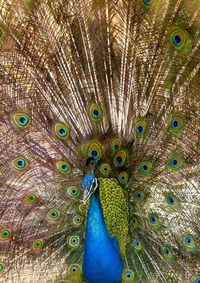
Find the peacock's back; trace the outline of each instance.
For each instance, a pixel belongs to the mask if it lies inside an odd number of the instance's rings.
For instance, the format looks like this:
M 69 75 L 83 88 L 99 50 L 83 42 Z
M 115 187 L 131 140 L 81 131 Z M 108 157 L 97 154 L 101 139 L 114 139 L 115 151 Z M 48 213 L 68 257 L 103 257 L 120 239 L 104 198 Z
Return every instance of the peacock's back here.
M 84 282 L 97 283 L 100 277 L 106 283 L 135 282 L 200 283 L 200 173 L 200 128 L 199 124 L 200 114 L 200 0 L 14 0 L 0 0 L 0 212 L 0 283 L 66 282 L 79 283 Z M 95 207 L 95 192 L 90 192 L 93 174 L 97 181 L 97 195 Z M 88 194 L 87 202 L 82 200 Z M 94 267 L 94 273 L 87 275 Z M 87 181 L 84 189 L 83 180 Z

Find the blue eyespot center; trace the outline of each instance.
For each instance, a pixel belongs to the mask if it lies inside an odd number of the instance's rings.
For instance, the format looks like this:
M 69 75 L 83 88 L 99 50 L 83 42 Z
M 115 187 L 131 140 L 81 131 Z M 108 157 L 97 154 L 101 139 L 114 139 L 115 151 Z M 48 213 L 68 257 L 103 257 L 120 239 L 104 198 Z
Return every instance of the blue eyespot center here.
M 77 193 L 77 189 L 73 189 L 72 192 L 73 195 L 76 195 Z
M 196 283 L 200 283 L 200 278 L 196 278 L 196 282 L 195 280 Z
M 142 171 L 145 172 L 148 170 L 148 166 L 145 164 L 143 165 L 142 166 Z
M 95 150 L 93 150 L 91 154 L 92 156 L 92 157 L 96 158 L 98 156 L 98 152 Z
M 140 133 L 142 133 L 143 129 L 143 128 L 140 124 L 137 128 L 137 132 Z
M 151 223 L 155 223 L 156 221 L 156 220 L 154 216 L 153 215 L 150 219 Z
M 54 211 L 51 213 L 52 217 L 56 217 L 57 216 L 57 212 L 55 211 Z
M 130 278 L 131 277 L 131 273 L 129 272 L 127 272 L 126 275 L 127 278 Z
M 138 199 L 142 198 L 141 197 L 141 193 L 137 192 L 139 193 L 136 193 L 137 200 Z
M 122 157 L 118 156 L 116 159 L 116 160 L 119 164 L 122 163 Z
M 176 158 L 173 158 L 171 162 L 171 164 L 173 167 L 177 166 L 178 162 Z
M 65 164 L 62 165 L 62 170 L 65 171 L 68 169 L 68 166 Z
M 72 267 L 72 272 L 76 272 L 77 270 L 77 268 L 76 267 Z
M 178 128 L 179 124 L 177 120 L 172 120 L 172 128 L 174 129 Z
M 22 125 L 26 125 L 28 121 L 28 120 L 25 116 L 21 116 L 19 120 L 19 124 Z
M 169 253 L 169 249 L 167 248 L 165 248 L 164 252 L 167 256 Z
M 191 244 L 191 238 L 189 237 L 188 236 L 185 240 L 186 245 L 187 244 Z
M 93 110 L 93 116 L 97 118 L 98 118 L 99 114 L 99 111 L 97 110 Z
M 25 166 L 25 161 L 23 160 L 18 160 L 18 165 L 21 169 L 22 168 Z
M 143 0 L 143 3 L 148 5 L 152 3 L 151 2 L 154 0 Z
M 115 144 L 117 145 L 114 145 L 114 149 L 117 150 L 119 149 L 119 145 Z
M 171 195 L 169 198 L 168 196 L 168 204 L 174 204 L 174 199 Z
M 174 44 L 178 46 L 182 44 L 182 40 L 180 36 L 179 35 L 175 35 L 174 34 L 173 39 Z
M 65 128 L 61 128 L 59 131 L 59 133 L 61 136 L 65 136 L 66 134 L 67 133 Z

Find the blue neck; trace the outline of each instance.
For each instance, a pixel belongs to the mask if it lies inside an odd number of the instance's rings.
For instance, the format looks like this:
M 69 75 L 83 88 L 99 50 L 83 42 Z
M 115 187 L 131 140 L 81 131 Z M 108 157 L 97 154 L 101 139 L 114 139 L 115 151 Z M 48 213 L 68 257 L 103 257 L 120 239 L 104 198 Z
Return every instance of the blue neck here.
M 84 278 L 90 283 L 120 283 L 123 269 L 122 261 L 119 249 L 118 241 L 114 238 L 111 238 L 108 233 L 104 220 L 101 206 L 98 192 L 94 193 L 96 194 L 92 194 L 90 201 L 90 205 L 88 213 L 86 229 L 85 249 L 84 253 L 83 270 Z

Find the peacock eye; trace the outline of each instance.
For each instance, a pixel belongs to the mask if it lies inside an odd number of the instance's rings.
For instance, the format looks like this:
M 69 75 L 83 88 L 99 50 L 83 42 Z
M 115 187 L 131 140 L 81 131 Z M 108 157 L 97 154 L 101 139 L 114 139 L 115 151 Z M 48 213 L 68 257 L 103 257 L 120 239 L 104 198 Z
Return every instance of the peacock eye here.
M 184 116 L 180 115 L 182 114 L 176 113 L 174 114 L 170 117 L 169 123 L 169 127 L 168 125 L 169 131 L 173 134 L 177 135 L 179 134 L 183 131 L 185 124 L 185 120 Z
M 189 41 L 188 33 L 186 31 L 179 28 L 174 28 L 175 30 L 171 33 L 171 37 L 170 40 L 171 44 L 175 49 L 179 50 L 184 48 L 188 45 Z
M 183 166 L 184 164 L 184 162 L 182 158 L 176 155 L 173 156 L 169 159 L 168 164 L 169 169 L 176 171 L 180 170 Z
M 56 161 L 56 166 L 58 171 L 62 174 L 66 174 L 70 173 L 71 169 L 69 163 L 65 161 L 58 161 L 57 163 Z
M 29 194 L 25 196 L 25 201 L 26 203 L 31 204 L 36 203 L 38 200 L 38 198 L 36 194 Z
M 168 261 L 172 261 L 174 259 L 174 255 L 173 255 L 171 247 L 170 247 L 166 245 L 164 245 L 161 249 L 161 253 L 164 259 Z
M 128 174 L 126 172 L 122 172 L 118 175 L 118 179 L 121 184 L 124 185 L 128 183 Z
M 82 269 L 80 265 L 78 264 L 71 264 L 68 268 L 68 273 L 69 275 L 80 274 L 82 273 Z
M 35 240 L 33 243 L 33 249 L 37 251 L 37 250 L 41 250 L 42 249 L 44 245 L 44 241 L 42 240 Z
M 114 152 L 115 152 L 121 149 L 122 145 L 122 140 L 120 138 L 116 138 L 112 140 L 111 143 L 111 151 Z
M 72 248 L 77 248 L 80 244 L 80 237 L 77 235 L 73 235 L 75 236 L 69 236 L 67 239 L 67 245 Z
M 195 279 L 195 283 L 200 283 L 200 277 L 196 277 Z
M 137 138 L 141 138 L 145 136 L 147 128 L 147 122 L 146 118 L 142 118 L 140 117 L 138 118 L 137 118 L 134 124 L 134 136 Z
M 153 3 L 152 2 L 155 0 L 142 0 L 145 5 L 149 5 Z
M 103 117 L 103 111 L 100 105 L 95 103 L 91 104 L 88 108 L 88 113 L 89 117 L 92 122 L 96 122 L 97 123 L 102 121 Z
M 123 272 L 122 277 L 122 279 L 123 277 L 122 282 L 126 283 L 130 282 L 128 283 L 134 282 L 134 278 L 135 276 L 132 270 L 127 270 L 126 268 Z
M 96 160 L 97 160 L 101 159 L 103 154 L 102 150 L 102 146 L 99 143 L 95 142 L 91 142 L 89 146 L 88 147 L 87 153 L 87 157 L 91 157 L 95 159 Z
M 73 222 L 74 226 L 78 226 L 82 224 L 83 222 L 83 217 L 79 215 L 75 216 L 74 215 Z
M 22 157 L 18 157 L 16 158 L 12 161 L 12 165 L 14 169 L 21 171 L 23 171 L 28 167 L 28 163 L 26 159 Z
M 166 202 L 169 208 L 174 210 L 180 208 L 180 203 L 177 198 L 173 195 L 171 194 L 170 194 L 166 196 Z
M 131 229 L 134 230 L 138 229 L 140 225 L 139 219 L 135 216 L 134 215 L 130 222 Z
M 187 234 L 183 236 L 183 238 L 182 242 L 184 247 L 186 251 L 187 252 L 191 252 L 195 250 L 196 246 L 195 238 L 191 235 L 187 235 Z
M 0 274 L 3 273 L 4 269 L 4 265 L 1 261 L 0 263 Z
M 150 161 L 144 161 L 139 164 L 139 168 L 140 174 L 145 175 L 149 175 L 152 171 L 153 167 L 153 163 Z
M 65 190 L 68 196 L 72 198 L 77 198 L 80 194 L 80 189 L 75 185 L 71 185 L 67 187 L 66 186 Z
M 114 166 L 117 167 L 122 167 L 126 164 L 127 160 L 127 154 L 125 150 L 121 150 L 117 152 L 114 157 Z
M 29 116 L 27 114 L 20 112 L 16 112 L 18 113 L 15 113 L 11 115 L 12 117 L 12 119 L 15 125 L 19 128 L 23 129 L 27 128 L 30 124 L 31 120 Z
M 7 240 L 11 238 L 12 234 L 12 233 L 10 229 L 2 229 L 0 233 L 0 239 L 5 240 Z
M 55 221 L 59 219 L 60 217 L 60 212 L 59 211 L 55 209 L 51 209 L 47 214 L 48 219 Z
M 111 172 L 111 168 L 109 164 L 107 163 L 103 163 L 100 167 L 100 171 L 102 175 L 106 177 L 109 176 L 110 172 Z
M 152 229 L 156 229 L 160 228 L 160 223 L 159 218 L 157 214 L 150 214 L 148 217 L 148 221 L 150 226 L 151 226 Z
M 67 140 L 69 138 L 70 134 L 70 128 L 66 125 L 62 123 L 56 123 L 54 126 L 54 130 L 56 137 L 63 140 Z
M 134 250 L 139 251 L 142 249 L 142 245 L 140 240 L 139 239 L 135 239 L 133 243 L 133 246 Z

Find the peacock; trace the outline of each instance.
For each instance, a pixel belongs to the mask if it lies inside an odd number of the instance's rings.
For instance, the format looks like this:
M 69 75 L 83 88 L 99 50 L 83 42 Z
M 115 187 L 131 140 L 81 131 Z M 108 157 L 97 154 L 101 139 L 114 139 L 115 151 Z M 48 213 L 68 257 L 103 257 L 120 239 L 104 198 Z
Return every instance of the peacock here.
M 200 79 L 200 0 L 0 0 L 0 283 L 188 283 L 200 283 Z

